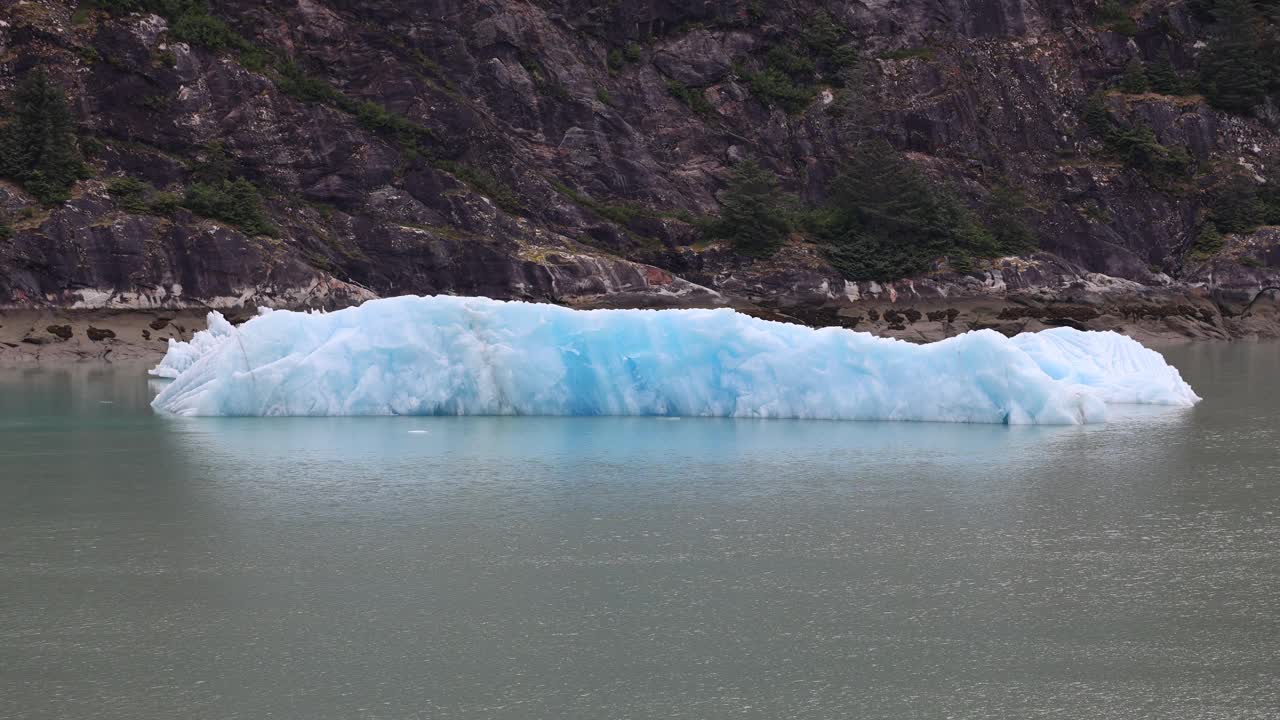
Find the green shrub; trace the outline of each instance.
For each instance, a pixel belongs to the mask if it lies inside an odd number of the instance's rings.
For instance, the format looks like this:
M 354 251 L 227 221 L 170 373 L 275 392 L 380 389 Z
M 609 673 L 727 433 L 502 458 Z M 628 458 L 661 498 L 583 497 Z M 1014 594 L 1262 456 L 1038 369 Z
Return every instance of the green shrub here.
M 300 101 L 334 104 L 341 104 L 345 99 L 341 94 L 327 82 L 308 75 L 302 68 L 292 61 L 282 61 L 276 68 L 278 75 L 276 82 L 277 88 L 286 94 Z
M 152 112 L 160 112 L 167 108 L 170 101 L 164 94 L 149 94 L 142 97 L 138 101 L 140 106 Z
M 813 84 L 816 79 L 816 65 L 814 60 L 790 46 L 771 46 L 764 55 L 760 71 L 743 73 L 753 95 L 767 105 L 781 108 L 790 114 L 799 114 L 810 106 L 818 91 Z
M 799 114 L 811 105 L 817 93 L 817 84 L 823 75 L 832 77 L 832 83 L 838 85 L 844 81 L 847 71 L 857 64 L 858 56 L 853 46 L 842 42 L 848 35 L 824 10 L 809 18 L 792 43 L 769 46 L 754 62 L 755 69 L 739 66 L 736 71 L 746 82 L 752 93 L 764 104 L 783 109 L 790 114 Z
M 805 86 L 797 86 L 791 78 L 777 69 L 767 68 L 765 70 L 748 76 L 748 84 L 753 94 L 767 105 L 780 107 L 790 114 L 799 114 L 809 107 L 815 95 L 815 89 Z
M 1131 10 L 1129 1 L 1113 0 L 1104 0 L 1097 12 L 1096 19 L 1097 23 L 1119 34 L 1133 36 L 1137 34 L 1138 28 L 1136 23 L 1130 14 Z
M 571 200 L 576 204 L 588 209 L 603 218 L 626 228 L 636 219 L 662 217 L 661 213 L 654 212 L 638 204 L 630 203 L 607 203 L 598 201 L 580 192 L 559 181 L 554 180 L 550 183 L 555 190 Z M 687 216 L 680 219 L 691 221 Z
M 15 232 L 8 222 L 0 218 L 0 241 L 8 240 L 12 238 Z
M 75 54 L 86 64 L 91 65 L 101 61 L 101 56 L 97 50 L 91 46 L 86 45 L 75 47 Z
M 1189 252 L 1190 258 L 1198 260 L 1206 260 L 1217 254 L 1224 246 L 1225 242 L 1223 237 L 1215 225 L 1210 222 L 1203 226 Z
M 615 48 L 608 53 L 606 61 L 607 66 L 611 74 L 616 75 L 625 67 L 626 63 L 625 57 L 622 50 Z
M 489 198 L 499 207 L 511 213 L 519 213 L 526 210 L 525 203 L 510 186 L 500 180 L 492 173 L 476 167 L 451 161 L 437 161 L 434 166 L 451 174 L 482 195 Z
M 725 194 L 720 219 L 708 227 L 708 235 L 731 240 L 737 253 L 765 259 L 775 254 L 791 231 L 791 224 L 780 201 L 777 177 L 754 160 L 737 163 Z
M 56 204 L 67 200 L 71 186 L 78 180 L 88 177 L 88 170 L 77 147 L 73 120 L 63 91 L 49 79 L 42 67 L 28 72 L 15 90 L 13 120 L 0 130 L 0 175 L 15 180 L 44 204 Z
M 90 159 L 95 159 L 101 155 L 105 148 L 104 144 L 91 135 L 84 135 L 79 138 L 78 145 L 83 156 Z
M 205 0 L 96 0 L 97 7 L 114 14 L 123 14 L 135 12 L 148 12 L 163 16 L 169 23 L 170 33 L 175 39 L 216 52 L 230 49 L 243 50 L 253 49 L 251 43 L 229 28 L 223 21 L 211 14 Z
M 844 42 L 850 34 L 835 21 L 829 12 L 820 9 L 806 20 L 801 30 L 801 38 L 811 55 L 816 58 L 823 69 L 839 77 L 840 72 L 854 65 L 859 58 L 854 47 Z
M 149 184 L 130 177 L 113 178 L 108 185 L 108 192 L 120 207 L 128 212 L 138 214 L 145 213 L 148 209 L 147 199 L 153 189 Z
M 431 130 L 397 113 L 392 112 L 375 102 L 366 100 L 356 100 L 348 97 L 325 81 L 308 75 L 301 67 L 290 61 L 282 61 L 276 67 L 277 74 L 276 82 L 279 89 L 294 98 L 304 102 L 317 102 L 336 108 L 354 116 L 362 127 L 394 141 L 408 154 L 416 154 L 423 151 L 423 145 L 435 142 L 435 137 Z
M 153 215 L 166 216 L 170 215 L 182 205 L 183 197 L 176 193 L 165 191 L 157 191 L 152 194 L 148 202 L 147 212 Z
M 234 170 L 234 162 L 222 142 L 215 141 L 206 144 L 202 147 L 200 153 L 192 164 L 192 177 L 195 182 L 215 185 L 231 178 Z
M 162 216 L 171 215 L 182 203 L 182 199 L 178 194 L 164 191 L 157 191 L 148 183 L 130 177 L 119 177 L 111 180 L 108 185 L 108 191 L 119 207 L 129 213 Z
M 1105 138 L 1105 144 L 1110 152 L 1125 162 L 1127 166 L 1137 169 L 1155 183 L 1168 183 L 1181 179 L 1190 173 L 1193 161 L 1183 147 L 1167 147 L 1158 142 L 1153 131 L 1144 125 L 1135 127 L 1113 127 Z
M 702 117 L 709 117 L 714 114 L 714 109 L 707 100 L 702 89 L 698 88 L 691 88 L 676 80 L 672 80 L 667 83 L 668 92 L 698 115 Z
M 233 31 L 221 20 L 205 12 L 188 12 L 177 18 L 170 28 L 171 35 L 176 39 L 217 52 L 229 49 L 247 49 L 250 43 Z
M 793 78 L 804 79 L 811 78 L 817 68 L 814 61 L 787 46 L 776 45 L 769 48 L 765 56 L 766 66 L 777 70 Z
M 267 218 L 260 193 L 256 187 L 244 177 L 233 180 L 225 180 L 218 184 L 194 183 L 187 191 L 182 204 L 193 213 L 228 223 L 251 235 L 273 235 L 276 231 Z

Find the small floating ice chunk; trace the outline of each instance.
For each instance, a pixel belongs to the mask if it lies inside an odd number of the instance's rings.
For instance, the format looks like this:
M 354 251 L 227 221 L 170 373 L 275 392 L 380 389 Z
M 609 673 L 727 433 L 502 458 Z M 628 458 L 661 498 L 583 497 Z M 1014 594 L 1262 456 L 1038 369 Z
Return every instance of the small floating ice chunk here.
M 157 411 L 178 415 L 302 416 L 331 415 L 616 415 L 938 421 L 1023 424 L 1078 424 L 1105 420 L 1105 403 L 1130 402 L 1190 406 L 1200 399 L 1163 358 L 1123 335 L 1062 328 L 1010 339 L 992 331 L 972 332 L 928 345 L 917 345 L 837 328 L 816 329 L 760 320 L 728 310 L 573 310 L 552 305 L 439 296 L 384 299 L 326 314 L 273 311 L 235 328 L 212 312 L 209 328 L 185 343 L 175 342 L 152 374 L 175 378 L 152 402 Z

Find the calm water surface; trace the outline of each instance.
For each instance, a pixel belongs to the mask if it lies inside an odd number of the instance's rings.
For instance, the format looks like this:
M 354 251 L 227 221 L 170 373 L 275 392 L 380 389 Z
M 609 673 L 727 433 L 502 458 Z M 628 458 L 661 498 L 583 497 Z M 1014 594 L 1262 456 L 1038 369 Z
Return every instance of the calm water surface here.
M 152 416 L 147 405 L 155 388 L 132 366 L 0 371 L 0 718 L 238 719 L 619 718 L 1277 718 L 1280 708 L 1280 346 L 1194 346 L 1167 352 L 1206 400 L 1194 410 L 1127 409 L 1106 427 L 1042 428 L 822 422 L 626 419 L 171 419 Z

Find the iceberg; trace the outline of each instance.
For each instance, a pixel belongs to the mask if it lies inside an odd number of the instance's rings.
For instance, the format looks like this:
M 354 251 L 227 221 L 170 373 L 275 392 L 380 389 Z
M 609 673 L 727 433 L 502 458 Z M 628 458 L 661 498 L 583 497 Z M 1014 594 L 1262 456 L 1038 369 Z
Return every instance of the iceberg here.
M 975 331 L 923 346 L 839 328 L 818 329 L 757 319 L 731 310 L 575 310 L 552 305 L 474 298 L 409 296 L 378 300 L 332 313 L 269 312 L 234 328 L 217 313 L 210 313 L 209 328 L 186 342 L 174 342 L 152 375 L 174 378 L 152 401 L 157 412 L 181 416 L 483 415 L 617 416 L 622 415 L 925 421 L 1022 424 L 1079 424 L 1105 421 L 1107 403 L 1143 403 L 1190 407 L 1200 399 L 1161 355 L 1120 334 L 1060 328 L 1009 338 L 990 330 Z
M 179 341 L 169 337 L 167 352 L 160 364 L 148 373 L 155 377 L 173 379 L 189 368 L 201 357 L 211 352 L 236 330 L 220 313 L 210 312 L 207 317 L 207 330 L 196 333 L 190 342 Z

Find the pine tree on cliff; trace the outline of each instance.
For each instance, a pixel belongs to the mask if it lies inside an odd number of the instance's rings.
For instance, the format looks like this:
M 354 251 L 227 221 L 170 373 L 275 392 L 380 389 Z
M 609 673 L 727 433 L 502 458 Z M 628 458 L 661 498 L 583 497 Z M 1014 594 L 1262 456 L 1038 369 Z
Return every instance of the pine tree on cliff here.
M 847 278 L 857 280 L 886 280 L 928 272 L 939 258 L 948 257 L 954 267 L 964 267 L 973 258 L 994 256 L 1000 251 L 997 241 L 962 203 L 944 188 L 935 186 L 930 179 L 883 140 L 873 140 L 856 149 L 841 176 L 831 184 L 829 204 L 812 221 L 825 257 Z
M 1175 95 L 1183 94 L 1185 87 L 1182 79 L 1174 68 L 1168 50 L 1161 52 L 1147 73 L 1151 90 L 1162 94 Z
M 1251 0 L 1218 0 L 1213 10 L 1217 21 L 1214 37 L 1201 63 L 1201 76 L 1204 93 L 1213 106 L 1233 112 L 1248 113 L 1263 100 L 1268 77 L 1264 67 L 1261 16 Z
M 1262 56 L 1268 73 L 1271 92 L 1280 93 L 1280 2 L 1273 2 L 1267 13 L 1269 23 L 1264 35 Z
M 0 131 L 0 173 L 19 182 L 41 201 L 50 204 L 64 201 L 71 186 L 85 175 L 86 168 L 76 145 L 74 123 L 63 92 L 40 67 L 28 72 L 15 91 L 13 120 Z
M 1135 58 L 1127 65 L 1126 70 L 1121 79 L 1120 87 L 1123 92 L 1130 94 L 1139 94 L 1147 92 L 1150 88 L 1150 84 L 1144 63 L 1139 59 Z
M 757 257 L 769 257 L 776 253 L 790 231 L 790 226 L 779 198 L 777 177 L 752 159 L 737 164 L 728 189 L 725 193 L 721 218 L 714 229 L 717 236 L 732 240 L 736 250 L 747 255 Z

